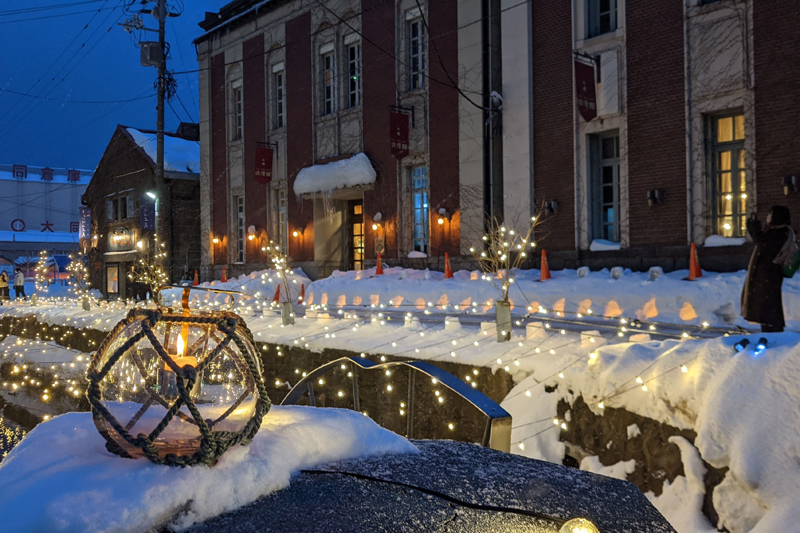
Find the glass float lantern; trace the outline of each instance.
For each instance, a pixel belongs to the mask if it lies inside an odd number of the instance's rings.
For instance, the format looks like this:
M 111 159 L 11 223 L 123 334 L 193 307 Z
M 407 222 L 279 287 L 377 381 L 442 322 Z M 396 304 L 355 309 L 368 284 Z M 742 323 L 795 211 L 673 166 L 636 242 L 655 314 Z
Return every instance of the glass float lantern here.
M 155 463 L 185 466 L 200 463 L 211 465 L 233 444 L 248 444 L 259 428 L 263 415 L 269 410 L 269 400 L 264 389 L 258 354 L 251 335 L 242 318 L 233 313 L 218 311 L 212 312 L 133 309 L 110 333 L 91 360 L 88 373 L 89 385 L 87 393 L 96 427 L 106 440 L 108 450 L 121 456 L 133 458 L 146 457 Z

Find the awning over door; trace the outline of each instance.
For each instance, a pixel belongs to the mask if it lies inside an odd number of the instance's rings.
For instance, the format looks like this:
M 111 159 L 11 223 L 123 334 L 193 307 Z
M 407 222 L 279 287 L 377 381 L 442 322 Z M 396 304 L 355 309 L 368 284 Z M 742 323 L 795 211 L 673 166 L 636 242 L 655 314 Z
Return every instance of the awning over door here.
M 298 174 L 293 187 L 296 196 L 309 195 L 317 193 L 331 193 L 338 190 L 353 189 L 368 190 L 372 188 L 376 179 L 376 173 L 367 156 L 363 153 L 358 153 L 352 157 L 325 164 L 315 165 L 302 169 Z

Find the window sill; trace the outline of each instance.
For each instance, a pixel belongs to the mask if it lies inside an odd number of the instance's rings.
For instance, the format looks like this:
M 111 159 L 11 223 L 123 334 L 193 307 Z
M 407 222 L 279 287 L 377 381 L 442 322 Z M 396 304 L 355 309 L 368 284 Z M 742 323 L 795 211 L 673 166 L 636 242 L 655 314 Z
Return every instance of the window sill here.
M 576 48 L 578 51 L 587 52 L 587 49 L 598 49 L 610 43 L 621 41 L 625 36 L 624 28 L 618 28 L 614 31 L 584 39 L 580 39 L 576 41 Z

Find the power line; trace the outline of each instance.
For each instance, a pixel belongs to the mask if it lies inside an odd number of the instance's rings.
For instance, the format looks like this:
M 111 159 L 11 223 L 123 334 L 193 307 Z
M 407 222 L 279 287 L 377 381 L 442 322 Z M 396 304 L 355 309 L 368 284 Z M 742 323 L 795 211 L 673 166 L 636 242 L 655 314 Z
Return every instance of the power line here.
M 0 25 L 17 23 L 21 22 L 36 21 L 40 20 L 64 17 L 71 16 L 88 13 L 91 13 L 104 10 L 112 10 L 116 8 L 107 8 L 103 7 L 103 8 L 94 9 L 90 10 L 85 10 L 68 13 L 57 14 L 45 16 L 35 17 L 26 18 L 0 22 Z
M 4 16 L 49 10 L 54 9 L 58 9 L 66 7 L 73 7 L 78 5 L 101 2 L 105 0 L 82 0 L 68 3 L 34 7 L 29 7 L 5 11 L 0 11 L 0 16 Z
M 119 100 L 94 101 L 84 100 L 74 100 L 60 99 L 38 96 L 8 89 L 4 89 L 0 88 L 0 92 L 5 92 L 35 99 L 67 103 L 88 104 L 108 104 L 123 103 L 148 98 L 154 95 L 149 95 L 141 96 L 129 99 Z

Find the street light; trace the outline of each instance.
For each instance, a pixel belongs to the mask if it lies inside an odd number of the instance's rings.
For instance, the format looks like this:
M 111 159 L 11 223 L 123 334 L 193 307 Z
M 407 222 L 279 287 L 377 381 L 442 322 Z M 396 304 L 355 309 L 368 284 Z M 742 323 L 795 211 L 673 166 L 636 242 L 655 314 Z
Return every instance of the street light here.
M 154 200 L 156 199 L 156 195 L 155 193 L 151 191 L 147 191 L 146 194 L 148 197 Z

